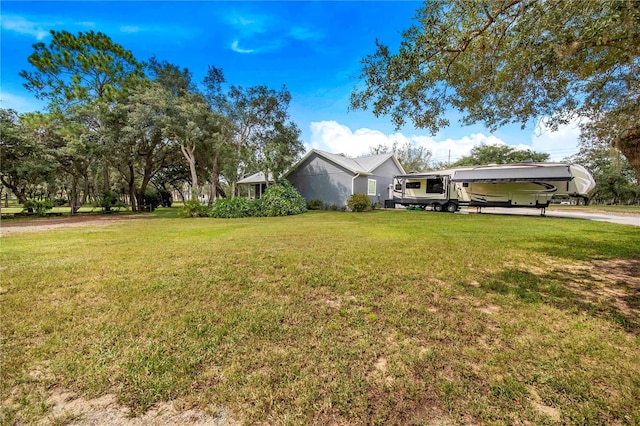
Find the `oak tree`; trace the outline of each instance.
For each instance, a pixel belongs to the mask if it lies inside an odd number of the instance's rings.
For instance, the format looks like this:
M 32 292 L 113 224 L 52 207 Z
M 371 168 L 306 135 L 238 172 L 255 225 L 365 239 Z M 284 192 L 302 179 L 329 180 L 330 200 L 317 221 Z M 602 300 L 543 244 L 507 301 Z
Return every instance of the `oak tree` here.
M 390 115 L 398 128 L 408 121 L 434 133 L 449 123 L 445 113 L 452 108 L 463 113 L 463 124 L 482 122 L 492 129 L 511 123 L 528 124 L 537 119 L 553 129 L 577 117 L 587 118 L 609 142 L 626 156 L 640 178 L 640 2 L 632 0 L 609 1 L 595 0 L 574 1 L 568 0 L 431 0 L 417 11 L 414 24 L 403 33 L 403 39 L 397 51 L 377 40 L 377 50 L 363 59 L 361 78 L 365 83 L 353 90 L 350 107 L 357 109 L 372 108 L 375 115 Z

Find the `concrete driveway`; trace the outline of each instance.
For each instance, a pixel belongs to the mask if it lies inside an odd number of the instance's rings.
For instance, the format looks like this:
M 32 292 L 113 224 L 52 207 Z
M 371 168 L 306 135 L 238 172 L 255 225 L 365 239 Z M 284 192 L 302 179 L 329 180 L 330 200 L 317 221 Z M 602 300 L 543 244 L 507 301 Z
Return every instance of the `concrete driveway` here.
M 640 215 L 633 214 L 623 215 L 617 215 L 612 213 L 600 212 L 579 212 L 556 210 L 551 210 L 547 209 L 546 214 L 547 217 L 555 217 L 581 219 L 608 222 L 625 225 L 640 226 Z M 531 208 L 482 208 L 482 214 L 524 215 L 527 216 L 540 216 L 540 210 Z M 461 211 L 461 213 L 475 213 L 475 208 L 469 208 Z

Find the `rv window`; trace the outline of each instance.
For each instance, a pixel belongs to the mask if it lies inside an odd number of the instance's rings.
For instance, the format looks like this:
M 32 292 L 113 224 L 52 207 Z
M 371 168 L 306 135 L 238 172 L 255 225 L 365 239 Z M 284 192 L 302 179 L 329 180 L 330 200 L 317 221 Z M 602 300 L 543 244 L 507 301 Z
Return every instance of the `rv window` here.
M 469 187 L 469 182 L 463 182 L 463 185 L 462 186 L 466 188 Z
M 429 193 L 444 193 L 444 186 L 441 178 L 437 178 L 433 179 L 427 179 L 427 185 L 426 192 Z
M 402 185 L 400 184 L 396 184 L 395 186 L 395 190 L 399 190 L 398 191 L 402 190 Z
M 421 182 L 407 182 L 406 184 L 406 188 L 409 189 L 420 189 L 421 185 Z

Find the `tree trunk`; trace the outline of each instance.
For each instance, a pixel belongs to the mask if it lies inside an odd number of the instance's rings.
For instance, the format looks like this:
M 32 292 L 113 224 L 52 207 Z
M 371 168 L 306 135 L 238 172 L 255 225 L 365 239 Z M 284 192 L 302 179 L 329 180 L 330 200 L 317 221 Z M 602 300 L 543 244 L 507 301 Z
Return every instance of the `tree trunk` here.
M 194 199 L 199 199 L 199 191 L 197 174 L 195 164 L 195 155 L 194 157 L 195 144 L 189 147 L 185 147 L 185 146 L 181 144 L 180 147 L 182 153 L 188 162 L 190 170 L 192 191 L 191 198 Z
M 216 198 L 218 194 L 219 178 L 219 153 L 216 151 L 213 157 L 212 162 L 212 169 L 210 183 L 210 188 L 209 205 L 211 205 Z
M 77 180 L 75 176 L 72 176 L 71 190 L 70 195 L 70 211 L 71 215 L 75 215 L 78 212 L 79 208 L 78 201 Z
M 135 177 L 133 165 L 129 164 L 128 188 L 128 193 L 131 203 L 131 207 L 133 212 L 138 211 L 138 206 L 136 196 L 135 181 Z
M 104 159 L 103 178 L 103 191 L 105 194 L 110 191 L 109 173 L 108 166 L 106 159 Z M 111 210 L 110 206 L 106 205 L 104 209 L 105 212 L 110 212 Z
M 638 121 L 630 128 L 623 132 L 615 141 L 615 147 L 626 157 L 633 168 L 634 168 L 636 176 L 636 182 L 640 185 L 640 121 Z

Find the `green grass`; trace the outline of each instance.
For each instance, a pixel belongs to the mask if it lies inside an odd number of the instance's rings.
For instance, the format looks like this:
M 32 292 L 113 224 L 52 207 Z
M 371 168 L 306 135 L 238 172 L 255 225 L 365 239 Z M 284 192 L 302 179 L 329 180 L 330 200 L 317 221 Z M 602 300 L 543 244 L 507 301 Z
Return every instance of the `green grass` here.
M 69 390 L 89 398 L 112 392 L 135 413 L 142 413 L 157 402 L 179 400 L 193 407 L 223 406 L 246 424 L 315 424 L 554 423 L 538 408 L 542 405 L 556 409 L 565 424 L 636 424 L 640 422 L 640 331 L 637 281 L 626 281 L 621 272 L 640 268 L 640 228 L 595 222 L 535 217 L 439 214 L 415 211 L 377 211 L 369 213 L 312 212 L 294 217 L 219 220 L 178 218 L 177 209 L 160 209 L 155 220 L 128 221 L 103 227 L 80 227 L 3 237 L 1 243 L 2 364 L 0 386 L 4 422 L 37 422 L 48 415 L 47 392 L 53 388 Z

